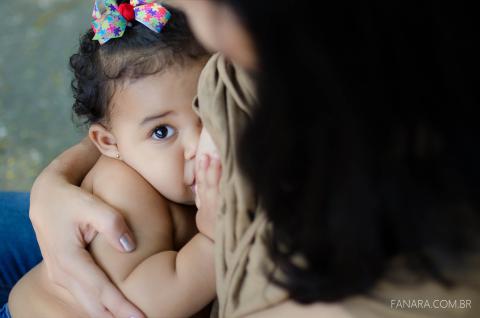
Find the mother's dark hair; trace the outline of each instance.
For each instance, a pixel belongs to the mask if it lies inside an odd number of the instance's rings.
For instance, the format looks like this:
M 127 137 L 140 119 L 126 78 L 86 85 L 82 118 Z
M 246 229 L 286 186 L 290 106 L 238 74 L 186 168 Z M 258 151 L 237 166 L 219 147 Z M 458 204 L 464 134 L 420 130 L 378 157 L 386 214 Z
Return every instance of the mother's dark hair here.
M 239 149 L 241 166 L 249 177 L 274 226 L 270 255 L 287 278 L 275 282 L 287 288 L 292 298 L 300 302 L 335 301 L 358 293 L 367 293 L 385 273 L 395 257 L 402 256 L 413 273 L 448 284 L 452 283 L 444 272 L 447 262 L 459 259 L 458 266 L 466 265 L 461 259 L 478 250 L 479 233 L 480 163 L 478 110 L 480 100 L 478 82 L 473 82 L 480 74 L 479 64 L 477 11 L 467 7 L 466 2 L 393 1 L 217 0 L 230 5 L 242 19 L 254 38 L 260 61 L 259 84 L 259 107 L 244 135 Z M 298 252 L 309 262 L 307 267 L 300 266 L 291 259 Z

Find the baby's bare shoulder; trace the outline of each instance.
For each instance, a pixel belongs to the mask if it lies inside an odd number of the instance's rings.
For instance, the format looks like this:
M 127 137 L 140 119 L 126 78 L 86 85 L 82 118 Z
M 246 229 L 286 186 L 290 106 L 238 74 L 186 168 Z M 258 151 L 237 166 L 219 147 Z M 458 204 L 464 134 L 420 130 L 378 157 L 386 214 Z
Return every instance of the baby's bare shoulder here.
M 136 171 L 122 161 L 113 159 L 103 156 L 102 155 L 92 170 L 91 180 L 93 192 L 97 195 L 112 193 L 122 194 L 122 197 L 131 198 L 144 197 L 157 197 L 165 201 L 162 195 L 158 192 Z
M 154 254 L 164 251 L 173 250 L 174 246 L 173 239 L 174 230 L 171 213 L 166 199 L 159 193 L 137 172 L 121 161 L 102 156 L 98 161 L 90 173 L 92 193 L 122 214 L 133 233 L 137 248 L 131 253 L 121 253 L 111 246 L 102 234 L 97 235 L 90 245 L 90 251 L 95 260 L 109 276 L 115 284 L 119 284 L 127 278 L 137 266 Z
M 102 155 L 91 172 L 91 179 L 92 193 L 100 198 L 123 214 L 135 232 L 150 232 L 150 230 L 170 235 L 172 228 L 172 219 L 168 201 L 157 191 L 137 172 L 122 161 L 103 156 Z
M 99 185 L 112 187 L 133 188 L 139 186 L 149 188 L 156 192 L 141 175 L 132 168 L 122 161 L 110 158 L 102 155 L 97 162 L 91 172 L 94 186 Z

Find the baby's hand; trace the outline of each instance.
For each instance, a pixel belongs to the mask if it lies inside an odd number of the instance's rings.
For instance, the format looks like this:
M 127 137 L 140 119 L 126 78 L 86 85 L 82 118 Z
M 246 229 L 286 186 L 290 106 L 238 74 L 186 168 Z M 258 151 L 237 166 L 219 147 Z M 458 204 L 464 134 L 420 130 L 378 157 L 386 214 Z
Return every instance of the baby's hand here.
M 196 217 L 196 223 L 198 228 L 201 233 L 214 240 L 215 227 L 217 212 L 220 203 L 219 184 L 221 176 L 221 165 L 219 157 L 211 157 L 207 155 L 202 155 L 196 167 L 196 203 L 198 210 Z

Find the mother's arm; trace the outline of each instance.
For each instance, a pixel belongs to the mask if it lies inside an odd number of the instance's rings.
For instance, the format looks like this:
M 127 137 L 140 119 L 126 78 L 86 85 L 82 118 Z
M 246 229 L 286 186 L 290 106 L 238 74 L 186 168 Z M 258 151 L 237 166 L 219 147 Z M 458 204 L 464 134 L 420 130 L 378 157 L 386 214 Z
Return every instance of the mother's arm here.
M 122 216 L 105 203 L 79 187 L 80 183 L 99 157 L 99 151 L 86 137 L 83 141 L 64 152 L 46 167 L 34 183 L 31 194 L 30 215 L 48 271 L 50 279 L 69 290 L 90 316 L 95 317 L 143 317 L 143 314 L 122 295 L 95 263 L 90 255 L 85 249 L 86 244 L 91 241 L 97 232 L 102 233 L 112 246 L 121 251 L 128 252 L 134 249 L 133 237 Z

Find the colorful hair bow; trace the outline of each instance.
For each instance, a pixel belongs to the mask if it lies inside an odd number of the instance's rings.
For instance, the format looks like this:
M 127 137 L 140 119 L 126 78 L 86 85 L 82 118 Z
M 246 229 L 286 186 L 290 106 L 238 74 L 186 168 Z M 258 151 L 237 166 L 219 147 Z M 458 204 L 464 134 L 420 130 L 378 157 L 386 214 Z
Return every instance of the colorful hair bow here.
M 130 0 L 130 3 L 123 3 L 117 6 L 117 1 L 113 0 L 96 0 L 92 16 L 94 19 L 92 23 L 92 28 L 95 33 L 93 40 L 98 40 L 102 45 L 111 39 L 123 36 L 126 28 L 130 21 L 136 20 L 155 32 L 159 33 L 171 17 L 170 12 L 165 8 L 153 0 Z

